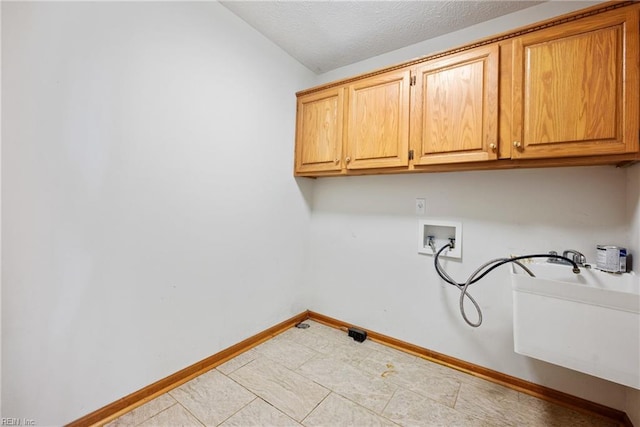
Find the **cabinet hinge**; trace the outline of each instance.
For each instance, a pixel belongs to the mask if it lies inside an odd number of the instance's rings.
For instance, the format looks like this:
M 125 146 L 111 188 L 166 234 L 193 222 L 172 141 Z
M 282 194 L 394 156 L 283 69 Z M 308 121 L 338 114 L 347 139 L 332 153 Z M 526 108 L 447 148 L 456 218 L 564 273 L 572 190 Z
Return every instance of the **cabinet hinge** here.
M 413 160 L 414 158 L 414 150 L 409 150 L 408 156 L 409 160 Z

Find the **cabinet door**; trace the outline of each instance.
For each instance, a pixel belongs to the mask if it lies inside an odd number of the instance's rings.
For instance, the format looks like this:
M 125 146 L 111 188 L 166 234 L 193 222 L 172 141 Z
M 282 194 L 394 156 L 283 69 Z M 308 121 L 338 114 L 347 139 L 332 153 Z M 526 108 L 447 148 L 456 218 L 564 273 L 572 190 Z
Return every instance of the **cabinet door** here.
M 582 156 L 634 152 L 638 150 L 638 10 L 634 8 L 614 11 L 550 28 L 514 39 L 513 113 L 512 158 L 532 158 Z
M 344 101 L 344 88 L 338 87 L 300 97 L 297 101 L 297 110 L 295 168 L 296 173 L 340 171 L 342 167 L 341 161 L 343 141 Z
M 348 90 L 349 102 L 349 109 L 347 125 L 347 153 L 345 161 L 348 169 L 399 167 L 408 165 L 409 133 L 409 108 L 410 74 L 408 68 L 357 81 L 350 85 Z
M 474 49 L 428 62 L 416 69 L 416 80 L 411 118 L 411 136 L 414 153 L 414 165 L 493 160 L 497 159 L 498 119 L 498 82 L 499 48 L 497 44 Z

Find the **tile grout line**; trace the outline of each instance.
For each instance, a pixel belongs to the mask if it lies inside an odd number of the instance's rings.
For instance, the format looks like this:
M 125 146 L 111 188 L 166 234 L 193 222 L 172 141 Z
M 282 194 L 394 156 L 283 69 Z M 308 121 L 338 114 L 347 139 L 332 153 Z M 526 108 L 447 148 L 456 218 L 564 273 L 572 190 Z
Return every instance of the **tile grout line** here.
M 306 360 L 299 365 L 293 368 L 293 369 L 283 364 L 278 360 L 276 360 L 268 355 L 263 353 L 258 350 L 256 351 L 259 356 L 271 361 L 295 373 L 299 367 L 318 356 L 322 356 L 323 354 L 319 352 L 301 344 L 291 340 L 288 340 L 291 342 L 313 351 L 315 353 L 307 360 Z M 246 364 L 251 363 L 250 361 Z M 285 339 L 287 338 L 282 338 Z M 255 360 L 258 358 L 254 359 Z
M 455 410 L 460 392 L 462 388 L 463 383 L 461 380 L 460 383 L 457 389 L 454 401 L 452 408 L 453 409 Z M 518 400 L 519 402 L 519 397 Z
M 247 406 L 249 403 L 253 402 L 256 398 L 260 398 L 266 402 L 266 400 L 261 398 L 261 397 L 240 383 L 230 376 L 223 374 L 221 375 L 224 375 L 230 380 L 251 394 L 255 396 L 255 398 L 250 402 L 243 406 L 243 408 Z M 243 366 L 249 365 L 248 364 L 253 362 L 258 359 L 254 359 Z
M 174 403 L 165 408 L 160 411 L 157 412 L 138 423 L 134 424 L 134 426 L 139 426 L 144 423 L 148 421 L 162 412 L 163 412 L 180 403 L 172 396 L 170 396 L 174 401 Z M 118 418 L 117 418 L 111 422 L 113 422 L 125 415 L 132 413 L 134 411 L 130 411 Z
M 177 401 L 177 404 L 181 406 L 184 410 L 194 417 L 203 427 L 206 427 L 206 423 L 201 420 L 196 416 L 179 401 Z
M 335 391 L 328 387 L 324 385 L 319 383 L 313 379 L 308 377 L 301 372 L 298 371 L 299 368 L 293 371 L 291 372 L 293 372 L 308 380 L 322 388 L 329 391 L 329 393 L 320 401 L 324 401 L 331 393 L 336 393 Z M 305 418 L 314 410 L 319 406 L 319 402 L 314 408 Z M 306 362 L 302 365 L 300 367 L 314 359 L 317 356 L 313 356 L 315 357 L 311 359 Z
M 252 359 L 234 369 L 230 372 L 227 374 L 219 370 L 218 368 L 223 365 L 236 358 L 232 358 L 234 359 L 230 359 L 226 362 L 214 368 L 213 370 L 215 370 L 226 376 L 228 376 L 228 374 L 232 374 L 234 372 L 250 363 L 256 359 Z M 255 347 L 248 350 L 248 351 L 237 356 L 235 357 L 238 357 L 249 352 L 254 351 Z
M 381 381 L 389 386 L 395 387 L 391 395 L 380 412 L 374 411 L 374 410 L 354 401 L 348 397 L 335 390 L 330 389 L 326 385 L 316 382 L 314 379 L 306 377 L 303 373 L 299 373 L 320 386 L 329 389 L 333 393 L 341 397 L 355 405 L 370 413 L 380 417 L 388 421 L 394 425 L 398 425 L 396 422 L 382 415 L 382 414 L 394 396 L 397 390 L 401 388 L 401 385 L 385 378 Z M 344 361 L 333 357 L 331 353 L 328 354 L 320 353 L 305 363 L 309 362 L 316 358 L 329 358 L 351 367 L 363 375 L 370 381 L 377 379 L 377 375 L 367 370 L 362 368 L 361 363 L 375 353 L 379 353 L 391 357 L 396 356 L 391 353 L 386 353 L 382 350 L 374 348 L 368 348 L 368 355 L 357 363 L 352 363 L 349 361 Z M 416 393 L 417 394 L 422 397 L 433 401 L 438 404 L 443 404 L 433 399 Z M 414 357 L 407 363 L 414 363 L 418 358 Z M 334 342 L 338 345 L 344 345 L 344 344 L 336 340 Z M 375 343 L 377 345 L 381 345 L 383 344 Z
M 387 402 L 384 406 L 380 413 L 381 416 L 384 416 L 382 415 L 386 409 L 393 398 L 395 397 L 396 393 L 400 388 L 400 386 L 398 386 L 394 391 L 391 396 Z
M 492 417 L 485 414 L 481 414 L 471 413 L 456 408 L 458 401 L 463 385 L 465 385 L 465 381 L 461 379 L 460 384 L 456 393 L 454 403 L 451 409 L 458 412 L 458 413 L 473 417 L 484 422 L 491 422 L 493 421 Z M 506 423 L 510 425 L 510 421 L 505 420 Z M 518 399 L 517 403 L 519 403 L 519 395 Z
M 401 387 L 397 387 L 392 394 L 391 398 L 389 400 L 385 405 L 382 411 L 378 413 L 371 409 L 366 407 L 359 403 L 354 401 L 348 397 L 343 395 L 336 391 L 332 390 L 330 394 L 332 393 L 343 398 L 351 403 L 356 406 L 378 417 L 380 417 L 388 421 L 397 426 L 400 426 L 400 424 L 387 417 L 382 414 L 388 405 L 391 400 L 395 395 L 396 391 Z
M 295 369 L 291 369 L 288 367 L 262 354 L 259 356 L 287 370 L 293 374 L 297 374 L 297 375 L 329 392 L 326 396 L 323 397 L 322 402 L 330 393 L 331 395 L 332 390 L 325 386 L 318 383 L 299 372 Z M 301 424 L 301 421 L 296 420 L 295 418 L 277 406 L 273 404 L 264 398 L 256 394 L 239 383 L 233 378 L 229 377 L 232 380 L 237 384 L 244 388 L 251 393 L 283 414 L 297 423 Z M 307 417 L 319 404 L 318 403 L 303 419 Z M 312 357 L 312 359 L 321 354 L 319 353 Z M 254 362 L 259 359 L 255 359 L 247 364 Z M 307 363 L 308 361 L 303 363 Z
M 223 424 L 228 420 L 244 409 L 259 398 L 258 396 L 253 393 L 250 394 L 252 394 L 256 397 L 253 399 L 223 420 L 219 423 L 215 425 L 218 426 L 219 426 Z
M 298 422 L 302 425 L 304 425 L 305 420 L 325 401 L 334 391 L 325 387 L 324 388 L 330 391 L 329 392 L 329 393 L 321 399 L 321 401 L 316 404 L 303 419 Z
M 318 382 L 312 378 L 307 377 L 304 373 L 299 372 L 299 368 L 317 358 L 321 359 L 328 358 L 336 362 L 342 363 L 354 369 L 363 375 L 364 375 L 370 380 L 377 378 L 375 375 L 359 367 L 359 363 L 356 364 L 341 360 L 333 357 L 331 353 L 324 354 L 326 353 L 317 352 L 315 356 L 298 367 L 294 372 L 298 373 L 309 380 L 322 387 L 330 391 L 330 393 L 326 396 L 322 400 L 303 420 L 307 418 L 320 404 L 322 402 L 328 398 L 332 393 L 341 397 L 355 405 L 370 413 L 388 420 L 395 425 L 397 424 L 380 414 L 383 412 L 379 413 L 354 401 L 350 398 L 337 391 L 332 389 L 325 385 Z M 384 410 L 399 387 L 400 386 L 392 382 L 383 381 L 391 386 L 394 386 L 395 388 L 388 401 L 385 403 Z M 337 345 L 342 345 L 344 344 L 336 340 L 333 342 Z M 378 350 L 373 349 L 369 349 L 370 354 Z
M 378 378 L 375 375 L 369 372 L 363 370 L 347 362 L 336 359 L 330 355 L 319 354 L 319 359 L 330 359 L 331 362 L 343 364 L 352 369 L 356 371 L 358 375 L 364 376 L 367 382 L 370 383 Z M 319 383 L 312 378 L 307 377 L 307 376 L 300 372 L 300 374 L 317 384 L 324 388 L 329 390 L 334 393 L 339 395 L 352 402 L 358 404 L 356 405 L 361 406 L 371 412 L 377 414 L 373 409 L 370 409 L 360 404 L 355 402 L 350 398 L 342 394 L 335 390 L 333 390 L 326 385 Z M 395 387 L 394 392 L 398 388 L 397 384 L 383 380 L 381 381 L 386 385 Z
M 281 414 L 291 420 L 298 424 L 301 424 L 291 416 L 286 413 L 281 409 L 266 400 L 259 396 L 256 398 L 268 405 Z

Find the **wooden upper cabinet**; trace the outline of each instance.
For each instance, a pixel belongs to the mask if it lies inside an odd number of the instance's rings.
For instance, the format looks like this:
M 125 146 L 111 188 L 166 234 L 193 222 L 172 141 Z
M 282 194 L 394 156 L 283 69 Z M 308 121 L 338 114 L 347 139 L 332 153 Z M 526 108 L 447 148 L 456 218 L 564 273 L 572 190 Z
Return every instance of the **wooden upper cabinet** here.
M 297 98 L 295 172 L 296 176 L 323 176 L 535 167 L 616 164 L 640 161 L 640 3 L 608 2 L 451 50 L 299 92 Z
M 581 156 L 628 153 L 638 151 L 639 110 L 638 31 L 638 8 L 623 8 L 531 33 L 513 40 L 513 96 L 512 159 Z
M 295 173 L 340 171 L 342 167 L 343 127 L 344 115 L 344 88 L 340 87 L 325 90 L 298 98 L 297 107 Z
M 411 148 L 414 152 L 414 165 L 421 165 L 490 160 L 497 160 L 498 118 L 498 84 L 499 46 L 495 44 L 462 52 L 427 62 L 417 67 L 411 114 Z
M 347 169 L 382 168 L 408 166 L 409 134 L 409 116 L 410 72 L 408 68 L 363 79 L 348 85 L 348 106 L 346 155 L 345 160 Z

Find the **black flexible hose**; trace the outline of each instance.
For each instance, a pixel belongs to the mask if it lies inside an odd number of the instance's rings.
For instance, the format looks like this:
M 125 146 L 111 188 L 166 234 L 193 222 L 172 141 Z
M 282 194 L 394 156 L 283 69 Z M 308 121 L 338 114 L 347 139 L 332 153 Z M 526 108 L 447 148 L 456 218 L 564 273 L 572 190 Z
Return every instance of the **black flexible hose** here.
M 550 254 L 531 254 L 508 258 L 500 258 L 489 261 L 477 269 L 468 279 L 465 283 L 459 283 L 452 279 L 450 275 L 443 269 L 439 262 L 439 258 L 443 251 L 452 247 L 451 244 L 446 244 L 434 255 L 434 266 L 439 276 L 447 283 L 456 287 L 461 291 L 459 304 L 460 312 L 466 323 L 473 327 L 477 327 L 481 325 L 482 321 L 482 312 L 480 307 L 473 297 L 468 292 L 468 287 L 483 278 L 489 273 L 500 266 L 509 263 L 515 263 L 526 271 L 530 276 L 535 277 L 531 271 L 519 261 L 523 259 L 536 258 L 555 258 L 564 260 L 573 266 L 573 273 L 579 274 L 580 270 L 576 262 L 566 257 Z M 464 298 L 466 297 L 471 301 L 478 315 L 478 320 L 475 324 L 469 320 L 464 309 Z
M 500 261 L 489 268 L 480 275 L 471 281 L 470 284 L 473 284 L 479 281 L 496 268 L 507 263 L 514 262 L 524 259 L 533 258 L 554 258 L 561 259 L 569 263 L 573 266 L 573 272 L 577 274 L 581 271 L 578 266 L 572 259 L 563 256 L 551 254 L 529 254 L 520 256 L 500 259 Z M 434 261 L 434 266 L 438 274 L 445 282 L 458 287 L 462 287 L 466 284 L 456 282 L 444 271 L 439 263 L 439 257 L 444 250 L 451 248 L 451 244 L 446 244 L 435 254 Z

